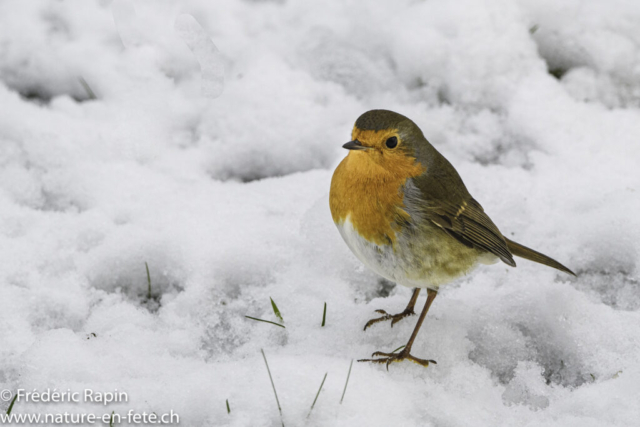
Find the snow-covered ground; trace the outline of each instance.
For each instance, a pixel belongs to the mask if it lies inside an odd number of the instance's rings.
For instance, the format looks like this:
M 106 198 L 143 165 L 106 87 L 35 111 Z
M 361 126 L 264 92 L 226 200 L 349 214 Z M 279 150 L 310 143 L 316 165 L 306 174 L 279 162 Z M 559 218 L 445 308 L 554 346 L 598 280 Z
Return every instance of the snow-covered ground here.
M 267 356 L 286 426 L 633 426 L 640 421 L 640 8 L 638 1 L 520 0 L 272 1 L 6 0 L 0 2 L 0 390 L 125 391 L 130 401 L 112 404 L 15 402 L 13 413 L 167 413 L 172 409 L 186 426 L 278 426 L 281 420 L 260 348 Z M 517 270 L 498 263 L 441 289 L 412 352 L 439 363 L 426 368 L 407 362 L 385 367 L 354 363 L 343 403 L 339 404 L 351 360 L 404 345 L 417 318 L 361 330 L 379 307 L 394 313 L 403 309 L 411 294 L 367 272 L 349 251 L 331 221 L 328 206 L 329 181 L 357 116 L 371 108 L 389 108 L 415 119 L 431 142 L 455 165 L 475 197 L 507 236 L 553 256 L 578 273 L 577 279 L 520 259 Z M 269 298 L 277 302 L 287 329 L 247 319 L 247 315 L 277 322 Z M 311 415 L 306 417 L 325 372 L 328 376 Z M 324 302 L 327 306 L 326 326 L 321 327 Z M 145 262 L 152 278 L 150 299 Z

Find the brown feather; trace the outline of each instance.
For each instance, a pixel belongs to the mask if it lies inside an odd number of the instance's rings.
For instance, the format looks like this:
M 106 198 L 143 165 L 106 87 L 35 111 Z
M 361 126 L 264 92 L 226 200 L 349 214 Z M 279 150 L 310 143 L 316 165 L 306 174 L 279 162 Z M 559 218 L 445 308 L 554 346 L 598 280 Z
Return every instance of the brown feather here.
M 575 273 L 563 265 L 551 258 L 543 254 L 510 240 L 505 238 L 508 246 L 513 255 L 535 262 L 546 265 L 569 274 L 576 276 Z
M 467 246 L 474 247 L 494 254 L 508 265 L 515 268 L 516 264 L 504 238 L 499 230 L 484 211 L 481 205 L 470 195 L 458 173 L 453 167 L 437 150 L 424 139 L 425 144 L 421 147 L 419 158 L 426 166 L 426 173 L 412 179 L 412 183 L 418 188 L 422 214 L 428 219 L 440 227 L 451 236 Z

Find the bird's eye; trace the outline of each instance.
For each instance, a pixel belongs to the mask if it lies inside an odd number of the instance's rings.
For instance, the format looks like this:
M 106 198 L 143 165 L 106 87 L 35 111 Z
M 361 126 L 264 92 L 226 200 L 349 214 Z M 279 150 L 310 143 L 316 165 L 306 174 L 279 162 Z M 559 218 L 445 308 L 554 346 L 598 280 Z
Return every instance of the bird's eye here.
M 398 143 L 397 137 L 394 136 L 387 139 L 385 144 L 388 148 L 392 149 L 396 147 Z

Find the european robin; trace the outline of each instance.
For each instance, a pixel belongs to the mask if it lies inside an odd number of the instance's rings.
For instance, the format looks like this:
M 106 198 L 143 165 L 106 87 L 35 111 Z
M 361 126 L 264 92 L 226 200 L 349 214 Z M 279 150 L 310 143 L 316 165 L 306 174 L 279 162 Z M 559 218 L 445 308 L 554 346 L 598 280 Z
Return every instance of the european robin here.
M 352 140 L 342 146 L 350 151 L 336 169 L 332 178 L 330 193 L 330 206 L 333 219 L 341 235 L 353 253 L 369 268 L 384 278 L 404 286 L 414 288 L 411 298 L 405 310 L 395 315 L 377 309 L 384 316 L 368 321 L 364 329 L 378 322 L 391 320 L 391 326 L 405 317 L 415 314 L 414 307 L 421 289 L 427 288 L 427 300 L 406 346 L 398 353 L 375 352 L 372 356 L 377 358 L 360 360 L 387 364 L 408 359 L 424 366 L 436 361 L 417 358 L 410 354 L 414 341 L 440 286 L 470 272 L 480 264 L 493 264 L 499 260 L 512 267 L 516 266 L 513 256 L 517 256 L 575 275 L 571 270 L 549 257 L 504 237 L 480 205 L 470 194 L 456 170 L 427 140 L 418 126 L 405 116 L 386 110 L 370 110 L 357 119 L 352 134 Z

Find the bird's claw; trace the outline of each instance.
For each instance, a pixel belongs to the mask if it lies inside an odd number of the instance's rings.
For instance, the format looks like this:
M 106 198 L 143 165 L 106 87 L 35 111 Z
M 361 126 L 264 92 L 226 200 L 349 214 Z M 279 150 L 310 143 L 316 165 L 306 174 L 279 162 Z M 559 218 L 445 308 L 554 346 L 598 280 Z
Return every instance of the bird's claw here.
M 404 350 L 398 353 L 388 353 L 377 351 L 373 353 L 371 357 L 381 357 L 377 359 L 363 359 L 357 360 L 360 362 L 385 363 L 388 371 L 389 364 L 393 362 L 399 362 L 406 359 L 414 362 L 423 366 L 427 367 L 430 363 L 437 364 L 436 360 L 428 360 L 417 358 L 413 356 L 407 351 Z
M 412 307 L 411 309 L 406 309 L 402 312 L 394 315 L 388 313 L 384 310 L 381 309 L 375 310 L 376 313 L 383 314 L 383 316 L 379 318 L 375 318 L 370 320 L 365 324 L 364 329 L 366 332 L 366 329 L 374 324 L 382 321 L 391 320 L 391 328 L 396 323 L 408 316 L 415 315 L 415 312 Z

